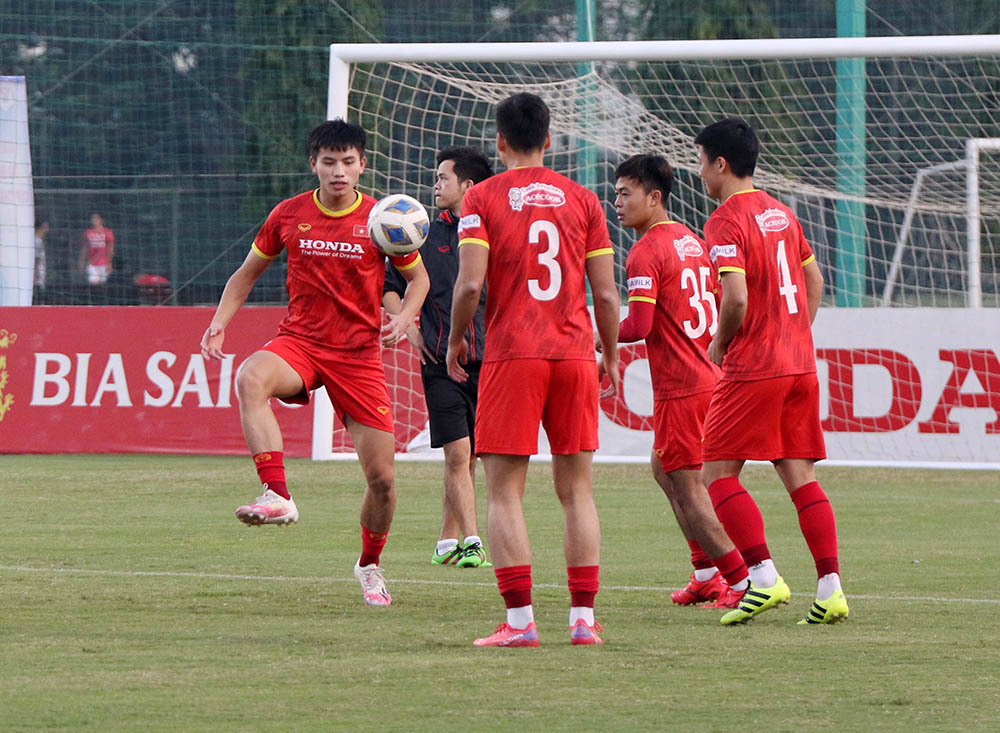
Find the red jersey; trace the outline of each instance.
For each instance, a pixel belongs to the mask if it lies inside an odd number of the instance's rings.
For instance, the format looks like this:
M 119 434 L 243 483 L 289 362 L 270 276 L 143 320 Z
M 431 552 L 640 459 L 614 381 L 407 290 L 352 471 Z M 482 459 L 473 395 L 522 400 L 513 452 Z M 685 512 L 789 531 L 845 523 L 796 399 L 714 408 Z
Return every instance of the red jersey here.
M 655 304 L 652 327 L 645 340 L 649 358 L 654 400 L 679 398 L 714 389 L 720 372 L 707 356 L 708 345 L 717 329 L 718 316 L 716 303 L 717 277 L 704 243 L 683 224 L 670 221 L 655 224 L 632 247 L 626 261 L 628 300 Z
M 100 231 L 90 228 L 86 229 L 83 234 L 83 237 L 88 249 L 88 263 L 92 266 L 106 266 L 111 264 L 108 255 L 108 249 L 114 245 L 115 241 L 115 237 L 113 231 L 104 226 Z
M 376 200 L 359 192 L 353 205 L 341 211 L 332 211 L 321 204 L 316 191 L 309 191 L 281 202 L 272 211 L 254 241 L 253 252 L 267 259 L 277 258 L 284 248 L 288 251 L 286 287 L 289 295 L 288 313 L 279 326 L 279 334 L 292 336 L 314 342 L 326 348 L 341 350 L 360 357 L 377 356 L 380 348 L 381 306 L 386 257 L 367 236 L 367 217 Z M 403 257 L 389 257 L 390 261 L 401 271 L 415 266 L 421 257 L 415 252 Z
M 483 362 L 525 358 L 594 360 L 593 327 L 586 304 L 585 263 L 590 256 L 613 255 L 604 212 L 595 194 L 562 175 L 542 166 L 512 169 L 477 184 L 464 196 L 458 233 L 460 246 L 479 245 L 489 249 L 485 322 L 487 335 Z
M 815 372 L 815 357 L 803 267 L 813 261 L 815 257 L 798 221 L 789 208 L 763 191 L 753 189 L 732 194 L 709 218 L 705 227 L 705 239 L 710 249 L 710 256 L 720 274 L 735 272 L 745 273 L 748 293 L 746 317 L 730 344 L 723 363 L 723 379 L 744 381 Z

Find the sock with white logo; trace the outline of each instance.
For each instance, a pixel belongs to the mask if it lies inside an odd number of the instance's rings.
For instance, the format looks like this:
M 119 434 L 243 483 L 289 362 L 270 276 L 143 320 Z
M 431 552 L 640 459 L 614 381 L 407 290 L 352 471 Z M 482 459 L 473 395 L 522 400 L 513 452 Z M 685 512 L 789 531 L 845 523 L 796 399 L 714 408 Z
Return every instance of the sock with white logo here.
M 750 580 L 755 587 L 760 588 L 769 588 L 775 585 L 778 577 L 778 573 L 772 560 L 770 558 L 749 567 Z
M 817 599 L 823 601 L 828 599 L 837 591 L 842 590 L 839 575 L 838 573 L 830 573 L 819 578 L 817 589 Z
M 507 609 L 507 623 L 511 628 L 518 629 L 525 629 L 534 621 L 533 612 L 533 607 L 529 605 L 521 607 Z
M 448 538 L 437 541 L 436 552 L 438 556 L 442 556 L 446 555 L 458 546 L 458 538 Z

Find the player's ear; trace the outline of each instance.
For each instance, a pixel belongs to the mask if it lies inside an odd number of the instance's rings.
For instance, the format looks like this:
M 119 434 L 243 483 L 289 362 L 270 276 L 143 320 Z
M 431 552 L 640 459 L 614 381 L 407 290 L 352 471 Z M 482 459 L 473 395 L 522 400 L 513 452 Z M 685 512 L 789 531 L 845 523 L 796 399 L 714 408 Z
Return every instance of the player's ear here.
M 358 173 L 363 174 L 366 168 L 367 159 L 366 156 L 362 155 L 359 162 L 360 164 L 360 169 Z
M 505 153 L 508 148 L 507 142 L 505 138 L 502 134 L 498 132 L 497 134 L 496 143 L 498 153 Z
M 547 131 L 545 141 L 543 146 L 543 150 L 547 150 L 550 148 L 551 144 L 551 133 Z

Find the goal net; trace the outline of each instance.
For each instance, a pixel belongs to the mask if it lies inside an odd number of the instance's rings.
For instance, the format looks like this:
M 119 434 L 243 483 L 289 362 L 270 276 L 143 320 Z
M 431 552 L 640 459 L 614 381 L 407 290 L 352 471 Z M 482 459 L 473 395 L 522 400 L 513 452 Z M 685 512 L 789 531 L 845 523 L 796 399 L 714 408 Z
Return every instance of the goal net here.
M 742 116 L 756 128 L 763 144 L 754 183 L 785 201 L 797 213 L 826 277 L 824 306 L 996 306 L 1000 289 L 1000 150 L 986 149 L 976 159 L 976 238 L 970 236 L 967 140 L 1000 137 L 1000 36 L 973 37 L 816 39 L 743 41 L 525 44 L 332 45 L 329 114 L 359 121 L 369 133 L 368 171 L 361 185 L 378 197 L 392 191 L 414 195 L 432 210 L 436 151 L 447 145 L 477 145 L 495 160 L 495 105 L 513 92 L 534 91 L 551 108 L 553 141 L 546 164 L 594 190 L 605 205 L 615 250 L 618 281 L 624 286 L 624 262 L 635 235 L 618 226 L 613 207 L 614 168 L 627 156 L 644 151 L 664 154 L 675 168 L 675 191 L 668 205 L 673 216 L 699 231 L 717 203 L 707 199 L 698 176 L 698 155 L 692 139 L 703 126 L 724 117 Z M 624 349 L 625 385 L 623 396 L 603 406 L 602 430 L 649 431 L 652 407 L 642 344 Z M 425 420 L 415 359 L 388 353 L 390 381 L 408 395 L 400 403 L 410 422 Z M 350 448 L 343 431 L 320 430 L 314 455 L 321 458 Z M 396 435 L 401 452 L 418 447 L 424 425 L 410 424 Z M 640 445 L 633 455 L 648 455 L 648 445 Z

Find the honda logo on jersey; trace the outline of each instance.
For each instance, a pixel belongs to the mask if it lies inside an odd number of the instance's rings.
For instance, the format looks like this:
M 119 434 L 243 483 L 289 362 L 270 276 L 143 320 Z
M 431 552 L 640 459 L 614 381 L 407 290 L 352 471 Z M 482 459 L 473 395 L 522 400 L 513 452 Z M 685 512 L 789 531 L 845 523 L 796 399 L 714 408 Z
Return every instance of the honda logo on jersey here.
M 523 187 L 511 187 L 508 192 L 510 205 L 513 211 L 520 211 L 526 206 L 558 207 L 564 205 L 566 201 L 565 193 L 559 188 L 549 184 L 535 182 Z
M 323 253 L 333 253 L 364 254 L 365 251 L 362 245 L 358 243 L 317 240 L 299 239 L 299 248 L 304 254 Z

